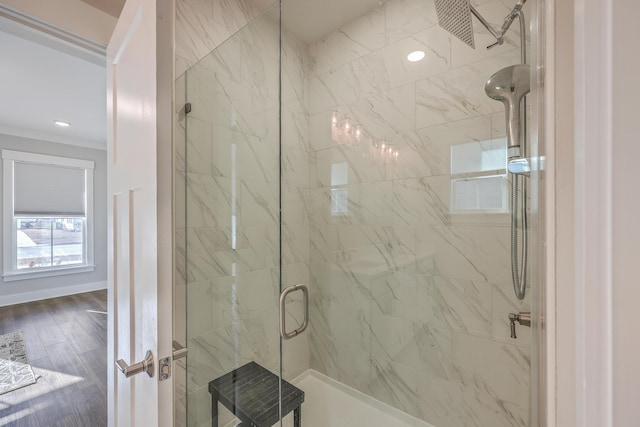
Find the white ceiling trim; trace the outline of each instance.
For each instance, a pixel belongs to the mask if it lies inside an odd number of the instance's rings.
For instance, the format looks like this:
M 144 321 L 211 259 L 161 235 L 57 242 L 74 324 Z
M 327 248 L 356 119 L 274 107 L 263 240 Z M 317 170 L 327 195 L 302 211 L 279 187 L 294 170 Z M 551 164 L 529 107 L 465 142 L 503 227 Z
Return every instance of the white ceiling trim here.
M 31 21 L 28 15 L 16 12 L 0 4 L 0 49 L 3 60 L 0 70 L 0 86 L 3 95 L 0 104 L 0 132 L 7 134 L 72 145 L 103 149 L 106 145 L 106 56 L 92 48 L 100 45 L 94 42 L 83 42 L 83 37 L 77 36 L 74 40 L 57 38 L 61 34 L 74 34 L 63 31 L 54 31 L 55 27 L 47 24 L 40 26 L 37 19 Z M 61 130 L 53 125 L 53 120 L 64 120 L 72 123 L 72 128 Z M 33 25 L 22 23 L 23 17 Z M 44 27 L 52 31 L 40 31 Z M 12 17 L 6 17 L 5 13 L 10 13 Z
M 42 141 L 82 147 L 106 151 L 106 141 L 94 141 L 62 136 L 34 130 L 24 129 L 0 124 L 0 134 L 25 138 Z
M 23 12 L 0 2 L 0 17 L 5 18 L 5 23 L 3 26 L 3 31 L 63 52 L 99 65 L 105 66 L 106 56 L 106 46 L 102 44 Z

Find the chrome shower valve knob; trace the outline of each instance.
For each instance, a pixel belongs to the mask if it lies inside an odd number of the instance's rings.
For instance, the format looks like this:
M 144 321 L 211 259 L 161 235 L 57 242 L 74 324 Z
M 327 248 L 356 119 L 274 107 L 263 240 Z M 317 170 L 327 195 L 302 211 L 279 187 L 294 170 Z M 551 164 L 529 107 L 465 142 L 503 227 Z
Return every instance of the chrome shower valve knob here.
M 509 313 L 510 331 L 511 331 L 510 335 L 512 339 L 517 339 L 516 330 L 516 322 L 523 326 L 531 327 L 531 312 L 520 312 L 518 313 Z

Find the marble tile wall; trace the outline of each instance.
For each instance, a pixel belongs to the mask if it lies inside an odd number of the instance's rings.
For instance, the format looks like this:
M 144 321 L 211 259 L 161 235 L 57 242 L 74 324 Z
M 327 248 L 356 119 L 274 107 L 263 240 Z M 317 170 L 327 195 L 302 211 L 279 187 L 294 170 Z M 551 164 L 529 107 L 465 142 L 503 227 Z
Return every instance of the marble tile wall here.
M 264 2 L 257 3 L 251 0 L 175 0 L 175 31 L 176 35 L 175 44 L 176 65 L 175 74 L 179 76 L 211 52 L 258 15 L 264 11 Z
M 285 377 L 290 378 L 310 367 L 437 426 L 528 426 L 529 413 L 530 331 L 520 328 L 518 342 L 509 339 L 507 312 L 528 310 L 529 303 L 516 301 L 510 284 L 508 215 L 504 213 L 455 214 L 450 212 L 450 145 L 505 138 L 502 105 L 484 96 L 483 83 L 496 70 L 519 61 L 516 27 L 503 46 L 487 51 L 491 36 L 476 24 L 476 50 L 472 50 L 438 27 L 432 2 L 422 0 L 392 0 L 359 19 L 307 46 L 285 31 L 282 58 L 282 226 L 283 286 L 307 282 L 311 289 L 311 325 L 305 335 L 284 343 Z M 177 112 L 177 145 L 176 187 L 185 186 L 186 227 L 177 227 L 178 256 L 188 254 L 188 262 L 177 260 L 179 281 L 188 302 L 187 321 L 190 355 L 184 387 L 188 395 L 189 426 L 209 425 L 210 401 L 205 382 L 251 359 L 274 371 L 278 371 L 277 320 L 278 272 L 278 157 L 277 52 L 274 22 L 267 14 L 228 38 L 260 13 L 251 0 L 181 0 L 177 2 L 176 71 L 178 75 L 197 63 L 186 76 L 186 98 L 193 104 L 184 141 L 185 116 Z M 331 127 L 334 111 L 359 123 L 366 132 L 359 144 L 346 140 Z M 471 0 L 492 23 L 500 25 L 512 2 L 507 0 Z M 386 139 L 400 150 L 397 161 L 382 157 L 372 142 Z M 301 318 L 301 302 L 296 297 L 288 307 L 288 324 L 296 324 Z M 411 65 L 402 59 L 415 48 L 426 51 L 425 61 Z M 334 176 L 339 168 L 342 181 L 336 185 Z
M 520 62 L 516 27 L 503 45 L 487 51 L 492 37 L 477 24 L 475 51 L 438 27 L 433 3 L 422 0 L 392 0 L 310 45 L 311 67 L 309 72 L 310 182 L 307 198 L 312 294 L 311 367 L 439 427 L 528 426 L 529 414 L 530 331 L 522 328 L 519 341 L 509 339 L 508 312 L 529 310 L 529 299 L 518 303 L 510 286 L 509 221 L 507 212 L 452 214 L 450 203 L 452 144 L 505 139 L 503 105 L 485 96 L 483 83 L 500 68 Z M 335 113 L 361 125 L 364 133 L 358 144 L 347 143 L 331 123 Z M 473 1 L 480 12 L 498 26 L 511 6 L 508 0 Z M 392 160 L 372 147 L 383 140 L 399 149 L 399 159 Z M 337 215 L 332 208 L 332 195 L 337 189 L 343 193 L 345 211 Z M 425 60 L 409 64 L 405 55 L 414 50 L 424 50 Z M 338 186 L 332 178 L 338 168 L 347 172 Z

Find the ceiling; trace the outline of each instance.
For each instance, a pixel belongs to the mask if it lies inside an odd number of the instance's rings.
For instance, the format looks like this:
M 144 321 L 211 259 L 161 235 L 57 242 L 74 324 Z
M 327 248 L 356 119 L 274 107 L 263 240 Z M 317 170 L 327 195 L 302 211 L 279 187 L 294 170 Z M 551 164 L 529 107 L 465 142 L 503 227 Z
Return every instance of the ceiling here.
M 83 2 L 114 17 L 118 18 L 123 7 L 125 0 L 80 0 Z
M 285 26 L 302 40 L 308 43 L 315 41 L 339 28 L 345 24 L 365 14 L 371 10 L 383 4 L 384 0 L 283 0 L 283 18 Z M 83 2 L 116 18 L 120 15 L 125 0 L 80 0 Z M 274 2 L 274 0 L 252 0 L 259 10 L 263 10 Z
M 34 35 L 36 31 L 4 18 L 0 18 L 0 91 L 0 133 L 22 136 L 37 139 L 106 149 L 106 71 L 103 62 L 94 58 L 88 60 L 86 52 L 42 35 Z M 71 123 L 70 127 L 62 128 L 55 125 L 53 120 L 63 120 Z
M 388 0 L 282 0 L 282 18 L 283 26 L 293 33 L 301 40 L 307 43 L 312 43 L 352 21 L 364 15 L 370 11 L 384 4 Z M 273 0 L 250 0 L 257 10 L 264 10 L 275 2 Z
M 307 43 L 313 42 L 382 5 L 384 1 L 376 0 L 283 0 L 282 9 L 283 26 L 294 33 L 303 41 Z

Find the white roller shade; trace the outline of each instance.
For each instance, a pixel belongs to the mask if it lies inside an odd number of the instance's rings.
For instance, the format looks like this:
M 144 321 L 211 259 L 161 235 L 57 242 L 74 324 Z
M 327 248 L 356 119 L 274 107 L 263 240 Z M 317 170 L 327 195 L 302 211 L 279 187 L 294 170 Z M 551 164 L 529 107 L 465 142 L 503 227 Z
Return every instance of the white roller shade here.
M 14 215 L 43 215 L 70 216 L 85 216 L 85 169 L 38 164 L 14 162 Z

